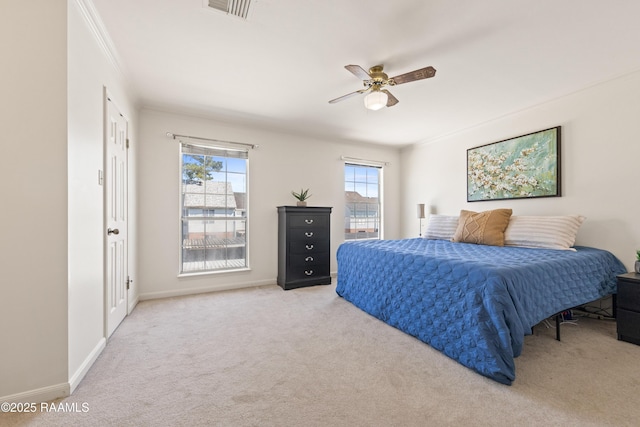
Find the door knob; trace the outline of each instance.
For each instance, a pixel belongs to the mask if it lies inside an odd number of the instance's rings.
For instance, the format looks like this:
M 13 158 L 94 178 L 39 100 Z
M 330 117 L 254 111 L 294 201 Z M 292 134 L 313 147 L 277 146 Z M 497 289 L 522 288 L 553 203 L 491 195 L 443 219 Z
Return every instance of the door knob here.
M 110 235 L 115 234 L 113 235 L 118 235 L 119 233 L 119 229 L 114 229 L 108 228 L 107 230 L 107 234 Z

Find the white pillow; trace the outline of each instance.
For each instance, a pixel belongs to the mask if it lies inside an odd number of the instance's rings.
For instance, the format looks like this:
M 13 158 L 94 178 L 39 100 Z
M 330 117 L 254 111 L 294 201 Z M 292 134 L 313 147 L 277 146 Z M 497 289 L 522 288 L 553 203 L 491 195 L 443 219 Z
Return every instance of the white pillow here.
M 458 224 L 459 216 L 453 216 L 434 214 L 430 214 L 426 230 L 424 236 L 425 239 L 443 240 L 451 240 L 455 234 Z
M 584 216 L 576 215 L 568 215 L 566 216 L 512 216 L 508 225 L 505 231 L 505 246 L 515 246 L 564 250 L 571 250 L 576 251 L 572 247 L 575 243 L 577 232 L 585 218 Z

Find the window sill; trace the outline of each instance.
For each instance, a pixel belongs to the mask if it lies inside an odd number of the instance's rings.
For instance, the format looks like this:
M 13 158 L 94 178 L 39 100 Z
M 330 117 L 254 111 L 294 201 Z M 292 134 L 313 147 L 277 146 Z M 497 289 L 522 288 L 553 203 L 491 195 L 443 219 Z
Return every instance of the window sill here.
M 228 269 L 222 270 L 208 271 L 204 271 L 184 273 L 180 273 L 176 276 L 179 278 L 184 278 L 195 277 L 225 274 L 251 271 L 251 267 L 243 267 L 245 268 Z

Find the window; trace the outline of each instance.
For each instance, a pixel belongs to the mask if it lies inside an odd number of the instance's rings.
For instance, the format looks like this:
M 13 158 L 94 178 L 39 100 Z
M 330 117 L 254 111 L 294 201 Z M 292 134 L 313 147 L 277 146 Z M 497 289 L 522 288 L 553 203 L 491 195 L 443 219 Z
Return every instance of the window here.
M 212 272 L 226 270 L 240 269 L 248 267 L 246 246 L 247 238 L 247 171 L 248 155 L 247 151 L 186 144 L 181 144 L 181 248 L 180 273 Z
M 382 169 L 380 167 L 345 163 L 345 240 L 366 239 L 377 239 L 381 237 L 380 229 L 381 219 L 381 204 L 380 189 Z

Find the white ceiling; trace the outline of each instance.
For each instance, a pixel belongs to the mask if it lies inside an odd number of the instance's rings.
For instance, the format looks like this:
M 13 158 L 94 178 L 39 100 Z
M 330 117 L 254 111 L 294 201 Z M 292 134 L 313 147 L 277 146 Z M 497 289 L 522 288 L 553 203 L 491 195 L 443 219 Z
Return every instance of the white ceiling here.
M 207 0 L 91 0 L 115 47 L 115 55 L 141 105 L 296 133 L 401 146 L 438 138 L 640 69 L 640 2 L 636 0 L 355 0 L 252 0 L 248 21 L 203 7 Z M 390 77 L 430 65 L 437 69 L 436 77 L 389 88 L 400 102 L 396 106 L 376 111 L 365 110 L 361 95 L 332 105 L 327 101 L 362 88 L 362 82 L 342 67 L 354 63 L 366 68 L 381 63 Z

